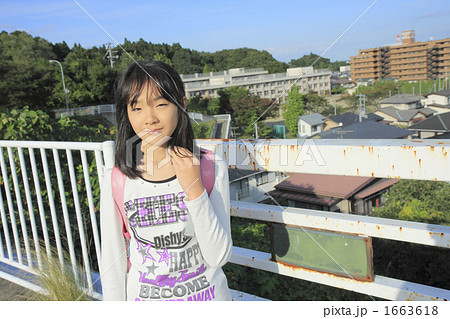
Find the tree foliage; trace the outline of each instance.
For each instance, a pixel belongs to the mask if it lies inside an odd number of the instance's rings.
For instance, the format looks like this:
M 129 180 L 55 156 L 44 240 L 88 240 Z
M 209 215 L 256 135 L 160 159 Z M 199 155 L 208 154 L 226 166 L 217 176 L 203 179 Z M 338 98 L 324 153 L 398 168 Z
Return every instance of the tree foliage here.
M 288 94 L 287 102 L 285 105 L 285 110 L 282 115 L 285 120 L 286 126 L 289 131 L 292 135 L 297 136 L 298 132 L 298 117 L 303 115 L 303 97 L 301 93 L 299 93 L 297 85 L 293 85 L 292 90 Z
M 259 137 L 267 137 L 270 131 L 270 130 L 266 128 L 263 122 L 266 118 L 274 115 L 276 111 L 271 100 L 262 98 L 250 94 L 248 90 L 240 87 L 231 87 L 219 91 L 219 114 L 231 114 L 233 121 L 233 126 L 238 127 L 238 133 L 246 133 L 247 138 L 253 136 L 253 123 L 258 122 Z
M 394 219 L 398 219 L 419 222 L 450 225 L 450 184 L 444 182 L 409 180 L 401 180 L 391 188 L 388 194 L 386 203 L 383 207 L 374 209 L 373 214 L 374 216 Z
M 328 69 L 332 71 L 339 71 L 339 67 L 347 65 L 347 62 L 343 61 L 339 61 L 331 62 L 330 59 L 321 57 L 318 55 L 311 52 L 309 55 L 305 55 L 298 59 L 292 59 L 289 63 L 289 67 L 293 68 L 296 67 L 307 67 L 312 66 L 316 69 Z

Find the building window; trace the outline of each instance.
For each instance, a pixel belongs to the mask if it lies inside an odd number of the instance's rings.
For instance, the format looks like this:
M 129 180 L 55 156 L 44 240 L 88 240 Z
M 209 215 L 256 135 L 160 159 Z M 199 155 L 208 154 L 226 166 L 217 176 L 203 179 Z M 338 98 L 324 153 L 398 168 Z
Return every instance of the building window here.
M 256 181 L 258 186 L 268 183 L 268 172 L 264 172 L 262 173 L 257 175 L 256 177 Z

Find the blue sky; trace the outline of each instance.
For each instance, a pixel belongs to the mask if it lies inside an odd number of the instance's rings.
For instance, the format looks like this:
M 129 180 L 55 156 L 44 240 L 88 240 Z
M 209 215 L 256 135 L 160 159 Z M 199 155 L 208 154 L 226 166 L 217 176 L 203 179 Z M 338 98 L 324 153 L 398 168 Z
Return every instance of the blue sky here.
M 153 43 L 180 43 L 183 47 L 207 52 L 244 47 L 269 51 L 277 60 L 286 62 L 310 53 L 322 54 L 375 0 L 295 0 L 222 1 L 140 0 L 131 1 L 101 0 L 96 1 L 78 0 L 44 0 L 40 1 L 20 0 L 0 0 L 0 29 L 9 32 L 22 29 L 35 36 L 39 36 L 53 43 L 65 41 L 70 46 L 77 42 L 84 47 L 99 46 L 113 41 L 107 33 L 120 43 L 126 38 L 132 42 L 142 38 Z M 442 39 L 450 37 L 450 0 L 378 0 L 323 56 L 333 60 L 345 60 L 362 49 L 395 43 L 397 34 L 405 30 L 415 29 L 417 41 L 427 41 L 431 38 Z M 107 32 L 103 31 L 84 11 L 83 7 Z

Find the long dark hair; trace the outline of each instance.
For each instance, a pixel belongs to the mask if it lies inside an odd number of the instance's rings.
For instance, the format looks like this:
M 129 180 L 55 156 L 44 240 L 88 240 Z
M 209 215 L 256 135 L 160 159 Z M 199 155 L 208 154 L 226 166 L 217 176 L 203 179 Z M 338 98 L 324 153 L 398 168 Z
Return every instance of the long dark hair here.
M 150 85 L 158 89 L 162 97 L 168 101 L 179 107 L 178 112 L 178 120 L 177 125 L 168 143 L 168 147 L 179 146 L 184 148 L 193 153 L 198 152 L 194 143 L 194 135 L 189 116 L 187 112 L 184 108 L 184 103 L 185 95 L 184 84 L 176 70 L 169 65 L 160 61 L 150 60 L 152 61 L 139 61 L 132 64 L 126 69 L 120 77 L 116 85 L 115 96 L 117 129 L 115 145 L 115 164 L 124 174 L 133 179 L 141 176 L 142 172 L 137 167 L 140 163 L 142 156 L 141 145 L 142 141 L 135 133 L 128 118 L 127 108 L 130 102 L 137 99 L 143 90 L 145 86 Z

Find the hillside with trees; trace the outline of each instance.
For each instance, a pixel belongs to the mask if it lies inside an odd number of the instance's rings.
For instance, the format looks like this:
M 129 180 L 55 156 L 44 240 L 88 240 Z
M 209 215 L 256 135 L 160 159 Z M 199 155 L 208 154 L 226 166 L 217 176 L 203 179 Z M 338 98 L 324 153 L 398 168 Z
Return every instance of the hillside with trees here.
M 288 67 L 304 66 L 316 55 L 312 54 L 296 60 L 292 60 L 289 64 L 278 61 L 267 51 L 248 48 L 231 49 L 214 52 L 201 52 L 182 47 L 179 43 L 169 44 L 156 44 L 140 39 L 136 41 L 131 41 L 125 38 L 121 46 L 124 50 L 117 46 L 112 48 L 115 57 L 112 69 L 108 57 L 108 49 L 106 45 L 84 48 L 77 43 L 71 48 L 64 42 L 54 44 L 40 37 L 34 37 L 24 31 L 16 31 L 9 33 L 3 30 L 0 34 L 0 112 L 28 106 L 32 110 L 43 110 L 48 111 L 65 107 L 65 101 L 60 68 L 56 63 L 50 63 L 49 60 L 56 60 L 62 63 L 70 107 L 79 107 L 100 104 L 112 103 L 114 83 L 117 76 L 122 70 L 134 60 L 151 59 L 160 60 L 170 64 L 181 74 L 185 74 L 222 71 L 232 68 L 263 68 L 270 73 L 284 72 Z M 328 61 L 326 65 L 333 66 L 329 59 L 322 58 L 314 67 L 319 68 L 324 67 L 323 61 Z

